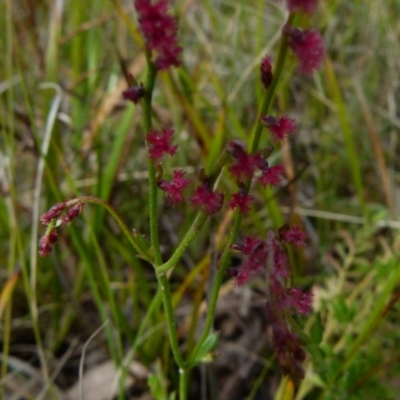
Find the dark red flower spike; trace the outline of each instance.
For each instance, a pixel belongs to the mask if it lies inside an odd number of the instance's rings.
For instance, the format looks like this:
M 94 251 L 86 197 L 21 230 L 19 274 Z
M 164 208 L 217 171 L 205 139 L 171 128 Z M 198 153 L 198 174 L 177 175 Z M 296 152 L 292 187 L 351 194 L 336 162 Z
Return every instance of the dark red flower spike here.
M 149 0 L 136 0 L 134 3 L 137 11 L 140 29 L 144 36 L 147 47 L 158 52 L 158 56 L 155 62 L 157 70 L 165 69 L 174 66 L 180 66 L 180 57 L 182 49 L 178 43 L 177 32 L 178 28 L 176 19 L 168 14 L 168 10 L 169 4 L 168 0 L 161 0 L 153 3 Z

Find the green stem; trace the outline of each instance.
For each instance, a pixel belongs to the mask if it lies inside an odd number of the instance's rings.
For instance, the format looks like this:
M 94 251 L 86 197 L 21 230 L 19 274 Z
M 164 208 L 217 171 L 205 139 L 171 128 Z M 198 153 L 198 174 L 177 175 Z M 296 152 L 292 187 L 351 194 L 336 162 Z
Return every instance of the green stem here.
M 157 204 L 157 184 L 155 167 L 152 159 L 148 157 L 149 190 L 149 205 L 150 227 L 150 237 L 155 259 L 155 266 L 162 264 L 162 259 L 158 234 L 158 222 L 157 213 L 158 209 Z M 145 97 L 143 103 L 143 118 L 144 128 L 146 135 L 152 130 L 152 109 L 151 105 L 152 101 L 152 97 L 157 71 L 153 63 L 150 58 L 150 53 L 147 54 L 148 66 L 145 88 Z M 147 147 L 147 140 L 146 145 Z
M 179 400 L 185 400 L 187 399 L 188 387 L 188 370 L 186 369 L 181 368 L 179 371 Z
M 159 242 L 158 232 L 157 203 L 157 183 L 155 166 L 152 159 L 148 156 L 149 191 L 150 236 L 155 259 L 154 266 L 156 270 L 156 274 L 158 285 L 160 290 L 168 328 L 169 341 L 174 358 L 179 368 L 180 373 L 185 375 L 186 366 L 179 348 L 179 344 L 172 302 L 171 292 L 168 278 L 164 272 L 158 268 L 162 263 L 162 257 Z M 144 128 L 147 135 L 152 130 L 152 96 L 157 72 L 151 58 L 151 54 L 147 52 L 147 60 L 148 67 L 146 83 L 145 87 L 146 93 L 143 105 L 143 114 Z M 180 377 L 180 399 L 186 400 L 186 395 L 187 391 L 186 384 L 183 384 Z M 187 244 L 182 251 L 186 248 Z
M 158 273 L 166 272 L 174 267 L 178 262 L 183 255 L 186 249 L 196 236 L 207 219 L 208 215 L 200 211 L 196 216 L 194 221 L 172 256 L 167 262 L 157 268 Z M 218 180 L 218 178 L 221 173 L 224 166 L 229 160 L 229 155 L 224 148 L 224 150 L 216 164 L 208 177 L 210 182 L 213 183 Z
M 234 218 L 234 225 L 230 236 L 229 241 L 221 257 L 220 263 L 215 279 L 212 289 L 210 300 L 208 307 L 205 323 L 202 333 L 195 347 L 192 352 L 192 355 L 197 353 L 198 350 L 208 336 L 213 324 L 216 306 L 219 294 L 220 288 L 222 284 L 226 269 L 228 267 L 230 259 L 230 246 L 235 243 L 237 238 L 241 222 L 241 215 L 237 212 Z
M 174 253 L 167 262 L 163 264 L 156 268 L 156 269 L 159 274 L 164 273 L 173 268 L 181 258 L 189 244 L 191 243 L 203 225 L 207 218 L 207 214 L 203 213 L 199 213 L 196 217 L 193 223 L 183 239 L 182 240 L 177 248 Z
M 111 214 L 118 224 L 132 245 L 138 253 L 140 257 L 151 263 L 153 262 L 152 256 L 150 255 L 144 247 L 143 241 L 139 239 L 139 235 L 134 235 L 132 231 L 128 227 L 122 219 L 118 212 L 109 204 L 103 200 L 92 196 L 83 196 L 67 201 L 66 204 L 68 208 L 76 204 L 83 203 L 81 204 L 88 203 L 97 204 L 102 206 Z
M 180 369 L 185 369 L 186 365 L 183 359 L 179 348 L 179 344 L 177 335 L 176 324 L 174 315 L 169 281 L 165 273 L 157 273 L 157 278 L 159 286 L 161 293 L 163 304 L 165 311 L 168 328 L 169 338 L 171 347 L 175 360 L 177 364 Z

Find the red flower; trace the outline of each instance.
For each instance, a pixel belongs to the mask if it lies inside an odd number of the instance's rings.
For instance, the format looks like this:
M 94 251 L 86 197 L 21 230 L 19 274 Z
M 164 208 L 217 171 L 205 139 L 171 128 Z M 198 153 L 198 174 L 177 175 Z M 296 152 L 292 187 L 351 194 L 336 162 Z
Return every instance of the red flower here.
M 262 174 L 258 180 L 258 182 L 261 186 L 265 187 L 268 185 L 276 186 L 281 180 L 281 176 L 283 175 L 284 171 L 284 167 L 281 163 L 277 165 L 272 167 L 268 167 L 263 170 Z
M 178 26 L 175 18 L 167 14 L 169 5 L 168 0 L 161 0 L 152 4 L 150 0 L 136 0 L 134 4 L 137 11 L 140 28 L 146 40 L 146 44 L 150 49 L 158 52 L 158 56 L 155 63 L 157 69 L 161 70 L 173 66 L 180 66 L 180 55 L 182 50 L 178 43 L 177 34 Z
M 305 373 L 302 364 L 306 355 L 301 343 L 299 336 L 291 332 L 288 326 L 285 326 L 282 322 L 275 320 L 272 324 L 272 342 L 277 361 L 282 371 L 283 375 L 288 375 L 293 379 L 304 379 Z M 267 307 L 267 314 L 271 314 L 271 307 Z
M 262 123 L 270 130 L 275 141 L 279 141 L 284 142 L 289 135 L 295 132 L 297 128 L 294 119 L 290 118 L 287 116 L 283 116 L 278 119 L 272 116 L 265 115 L 260 118 Z
M 147 141 L 149 144 L 149 157 L 156 161 L 163 157 L 166 152 L 172 156 L 176 153 L 177 146 L 171 146 L 170 142 L 174 132 L 172 129 L 164 128 L 161 132 L 154 130 L 149 133 L 147 137 Z
M 293 12 L 302 11 L 306 13 L 312 13 L 316 8 L 318 0 L 288 0 L 288 7 L 290 12 Z
M 245 149 L 244 144 L 239 141 L 235 140 L 229 142 L 227 146 L 227 151 L 232 155 L 236 162 L 230 167 L 230 171 L 234 177 L 235 177 L 239 180 L 252 177 L 256 168 L 260 168 L 264 165 L 264 161 L 262 155 L 258 153 L 248 154 Z
M 284 247 L 279 240 L 272 236 L 270 241 L 273 253 L 273 272 L 277 277 L 288 278 L 291 273 L 291 268 L 288 256 Z
M 196 207 L 210 215 L 218 212 L 222 207 L 223 202 L 224 198 L 224 193 L 213 192 L 208 182 L 204 182 L 196 188 L 191 198 L 191 202 L 194 207 Z
M 266 267 L 267 257 L 268 251 L 266 242 L 262 241 L 258 241 L 258 243 L 253 246 L 250 253 L 241 265 L 237 271 L 235 278 L 235 285 L 240 286 L 248 282 L 251 277 L 257 276 L 261 274 L 265 271 Z
M 253 237 L 251 236 L 247 236 L 244 242 L 237 244 L 232 245 L 232 248 L 241 252 L 245 254 L 246 255 L 250 255 L 254 247 L 260 243 L 261 243 L 261 240 Z
M 184 199 L 183 194 L 183 190 L 190 184 L 190 180 L 184 178 L 185 171 L 181 170 L 174 170 L 173 173 L 173 177 L 172 181 L 162 180 L 158 182 L 158 185 L 161 190 L 165 191 L 168 204 L 172 205 L 178 203 L 183 202 Z
M 249 210 L 252 202 L 254 201 L 254 197 L 250 195 L 246 194 L 247 193 L 243 190 L 241 189 L 240 188 L 238 192 L 233 194 L 231 199 L 229 203 L 228 202 L 228 207 L 233 210 L 233 209 L 238 208 L 241 213 L 243 213 Z
M 299 71 L 306 74 L 310 74 L 319 68 L 325 56 L 325 47 L 322 38 L 318 32 L 314 30 L 307 30 L 303 31 L 297 28 L 294 28 L 287 25 L 284 28 L 284 33 L 289 36 L 289 44 L 299 61 Z
M 307 233 L 297 226 L 290 227 L 284 226 L 279 231 L 279 236 L 281 240 L 289 244 L 293 244 L 298 247 L 302 247 L 306 246 L 305 240 L 308 236 Z
M 267 242 L 250 236 L 246 237 L 244 242 L 238 244 L 232 245 L 232 249 L 238 250 L 247 256 L 238 268 L 231 268 L 229 271 L 230 275 L 235 277 L 235 286 L 241 286 L 248 282 L 253 277 L 260 275 L 265 271 L 267 261 L 268 251 Z
M 308 315 L 312 310 L 313 293 L 308 292 L 304 292 L 297 288 L 287 288 L 286 293 L 287 298 L 286 300 L 289 308 L 290 308 L 295 312 L 300 315 Z

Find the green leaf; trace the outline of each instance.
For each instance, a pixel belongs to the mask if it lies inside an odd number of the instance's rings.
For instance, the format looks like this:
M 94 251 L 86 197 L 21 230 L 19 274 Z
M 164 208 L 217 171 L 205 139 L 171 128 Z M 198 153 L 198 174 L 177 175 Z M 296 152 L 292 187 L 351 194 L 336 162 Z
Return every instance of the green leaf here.
M 216 332 L 209 335 L 198 349 L 192 356 L 189 362 L 192 366 L 203 363 L 207 363 L 213 361 L 214 357 L 212 353 L 211 353 L 215 348 L 217 344 L 219 334 Z
M 148 384 L 152 395 L 155 400 L 167 400 L 168 398 L 166 380 L 163 373 L 161 364 L 159 360 L 157 360 L 155 368 L 155 374 L 151 374 L 148 378 Z
M 172 392 L 170 395 L 168 400 L 176 400 L 176 392 Z
M 311 328 L 310 333 L 310 337 L 313 343 L 317 345 L 322 341 L 323 334 L 323 330 L 321 318 L 320 313 L 315 314 L 315 321 Z

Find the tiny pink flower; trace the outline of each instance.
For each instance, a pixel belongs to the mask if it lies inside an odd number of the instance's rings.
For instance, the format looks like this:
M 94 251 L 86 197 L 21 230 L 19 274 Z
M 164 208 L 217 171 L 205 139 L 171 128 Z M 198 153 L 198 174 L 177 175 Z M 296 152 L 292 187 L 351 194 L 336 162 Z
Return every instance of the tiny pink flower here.
M 297 130 L 296 124 L 294 119 L 287 116 L 283 116 L 280 118 L 276 118 L 272 116 L 265 115 L 260 118 L 263 125 L 267 127 L 270 131 L 275 141 L 279 141 L 284 142 L 288 136 L 288 135 L 293 133 Z
M 191 198 L 192 206 L 198 208 L 204 212 L 210 215 L 218 212 L 222 207 L 223 202 L 224 198 L 224 194 L 217 192 L 213 192 L 208 182 L 203 182 L 196 188 Z
M 299 62 L 299 71 L 306 74 L 311 74 L 320 67 L 325 56 L 325 47 L 321 35 L 315 30 L 303 30 L 286 25 L 284 28 L 284 32 L 289 38 L 289 46 L 291 47 Z
M 267 56 L 262 59 L 260 66 L 261 81 L 265 89 L 268 89 L 270 85 L 273 78 L 272 68 L 271 57 Z
M 138 14 L 140 29 L 146 40 L 146 45 L 152 50 L 157 51 L 158 55 L 155 63 L 158 70 L 180 65 L 180 56 L 182 50 L 178 43 L 177 32 L 178 28 L 176 19 L 168 14 L 168 8 L 169 4 L 168 0 L 160 0 L 152 3 L 150 0 L 135 0 L 134 4 Z
M 56 218 L 64 211 L 66 207 L 66 203 L 58 203 L 56 204 L 50 208 L 50 210 L 45 213 L 41 215 L 40 220 L 43 224 L 47 225 L 49 224 L 51 220 Z
M 254 201 L 254 197 L 250 195 L 249 196 L 246 192 L 240 188 L 238 192 L 233 194 L 229 203 L 228 202 L 228 207 L 233 210 L 233 209 L 238 208 L 241 213 L 245 213 L 245 212 L 250 210 L 251 205 Z
M 277 165 L 272 167 L 268 167 L 266 168 L 262 171 L 262 175 L 259 177 L 258 182 L 261 186 L 265 187 L 268 185 L 276 186 L 281 180 L 281 178 L 284 173 L 284 167 L 281 163 Z
M 290 12 L 296 12 L 301 11 L 305 13 L 311 13 L 315 11 L 318 1 L 319 0 L 288 0 L 288 7 Z
M 129 87 L 129 88 L 122 92 L 123 98 L 127 100 L 131 101 L 136 104 L 140 101 L 140 99 L 144 97 L 145 93 L 145 89 L 144 89 L 143 85 L 137 85 L 135 86 Z
M 190 180 L 183 177 L 185 173 L 183 170 L 173 170 L 173 178 L 171 181 L 163 180 L 158 181 L 158 187 L 165 192 L 168 204 L 171 205 L 183 202 L 184 199 L 183 194 L 183 190 L 190 184 Z
M 289 244 L 293 244 L 297 247 L 302 247 L 306 246 L 305 240 L 308 236 L 307 233 L 298 226 L 294 226 L 290 227 L 284 226 L 279 231 L 279 236 L 281 240 Z
M 152 130 L 147 136 L 147 141 L 149 144 L 148 150 L 149 152 L 149 157 L 155 161 L 157 161 L 163 157 L 163 155 L 167 153 L 173 156 L 176 152 L 178 145 L 172 146 L 170 143 L 172 136 L 174 132 L 173 130 L 165 127 L 162 131 Z

